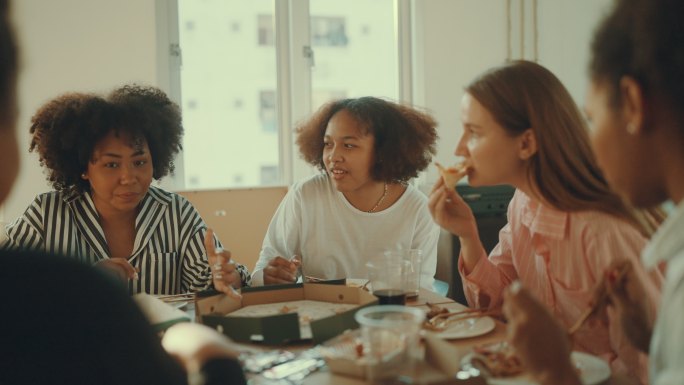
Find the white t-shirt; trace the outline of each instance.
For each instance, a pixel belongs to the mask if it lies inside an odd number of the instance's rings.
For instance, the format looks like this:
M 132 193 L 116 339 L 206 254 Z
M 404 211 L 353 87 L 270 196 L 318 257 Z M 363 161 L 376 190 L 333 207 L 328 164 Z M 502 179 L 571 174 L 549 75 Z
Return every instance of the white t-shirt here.
M 684 204 L 684 200 L 661 226 L 643 252 L 642 259 L 647 267 L 653 267 L 660 262 L 667 262 L 667 266 L 662 298 L 650 345 L 650 381 L 652 385 L 668 385 L 681 384 L 684 380 L 684 254 Z
M 302 256 L 304 275 L 329 279 L 342 278 L 367 279 L 366 262 L 374 256 L 378 256 L 389 250 L 422 249 L 424 258 L 421 276 L 421 286 L 431 289 L 436 269 L 439 228 L 433 221 L 427 206 L 427 196 L 409 184 L 400 199 L 390 207 L 379 212 L 369 213 L 357 209 L 350 204 L 341 192 L 337 191 L 326 174 L 319 174 L 297 183 L 290 189 L 278 208 L 269 226 L 252 278 L 252 286 L 263 285 L 263 270 L 270 260 L 278 256 L 289 259 L 296 255 Z

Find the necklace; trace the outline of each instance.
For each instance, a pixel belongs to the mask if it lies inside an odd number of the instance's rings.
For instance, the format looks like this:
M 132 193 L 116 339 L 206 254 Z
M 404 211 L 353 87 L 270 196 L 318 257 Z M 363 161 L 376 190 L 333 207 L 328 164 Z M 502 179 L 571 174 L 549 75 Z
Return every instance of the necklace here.
M 384 186 L 384 190 L 383 194 L 379 199 L 372 209 L 371 209 L 366 212 L 370 213 L 373 213 L 380 205 L 384 200 L 386 197 L 388 193 L 388 185 L 385 181 Z

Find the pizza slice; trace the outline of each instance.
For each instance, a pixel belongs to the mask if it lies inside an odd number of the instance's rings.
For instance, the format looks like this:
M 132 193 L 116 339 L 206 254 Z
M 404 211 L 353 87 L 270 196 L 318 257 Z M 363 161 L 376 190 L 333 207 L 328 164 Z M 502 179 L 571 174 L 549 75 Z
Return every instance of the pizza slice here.
M 447 186 L 455 187 L 458 181 L 462 178 L 467 174 L 468 167 L 466 162 L 462 162 L 455 166 L 447 167 L 446 168 L 436 161 L 435 164 L 439 170 L 441 176 Z

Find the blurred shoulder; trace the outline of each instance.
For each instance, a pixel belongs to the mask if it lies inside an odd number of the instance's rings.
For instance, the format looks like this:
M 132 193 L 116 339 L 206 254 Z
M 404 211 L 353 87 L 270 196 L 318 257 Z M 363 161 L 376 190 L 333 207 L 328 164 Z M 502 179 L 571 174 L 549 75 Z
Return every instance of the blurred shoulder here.
M 637 227 L 625 220 L 610 214 L 598 211 L 583 211 L 569 213 L 569 223 L 575 228 L 573 232 L 581 234 L 585 238 L 595 239 L 597 241 L 612 239 L 620 239 L 626 242 L 632 243 L 636 243 L 642 246 L 646 244 L 647 240 Z

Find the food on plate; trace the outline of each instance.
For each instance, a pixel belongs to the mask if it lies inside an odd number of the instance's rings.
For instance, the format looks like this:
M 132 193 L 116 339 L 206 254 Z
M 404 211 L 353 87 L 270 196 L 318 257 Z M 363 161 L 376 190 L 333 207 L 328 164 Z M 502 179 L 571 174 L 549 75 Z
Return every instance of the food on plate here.
M 440 314 L 445 314 L 449 312 L 447 308 L 427 302 L 426 303 L 427 307 L 428 306 L 429 310 L 426 314 L 426 319 L 429 320 Z
M 294 306 L 290 307 L 286 305 L 284 305 L 279 309 L 279 313 L 285 314 L 296 311 L 298 307 Z
M 491 315 L 498 315 L 498 312 L 482 308 L 466 308 L 454 311 L 450 311 L 446 308 L 437 305 L 426 303 L 429 308 L 430 309 L 426 315 L 426 320 L 423 324 L 423 329 L 434 331 L 444 331 L 449 324 L 475 318 L 479 318 Z
M 436 165 L 444 182 L 448 186 L 455 187 L 458 181 L 466 175 L 469 167 L 466 162 L 462 162 L 455 166 L 445 167 L 439 163 L 435 161 L 435 165 Z
M 471 364 L 488 372 L 493 377 L 507 377 L 519 375 L 524 372 L 524 367 L 520 359 L 515 354 L 513 350 L 509 348 L 509 345 L 505 343 L 501 343 L 474 347 L 474 355 L 471 358 Z

